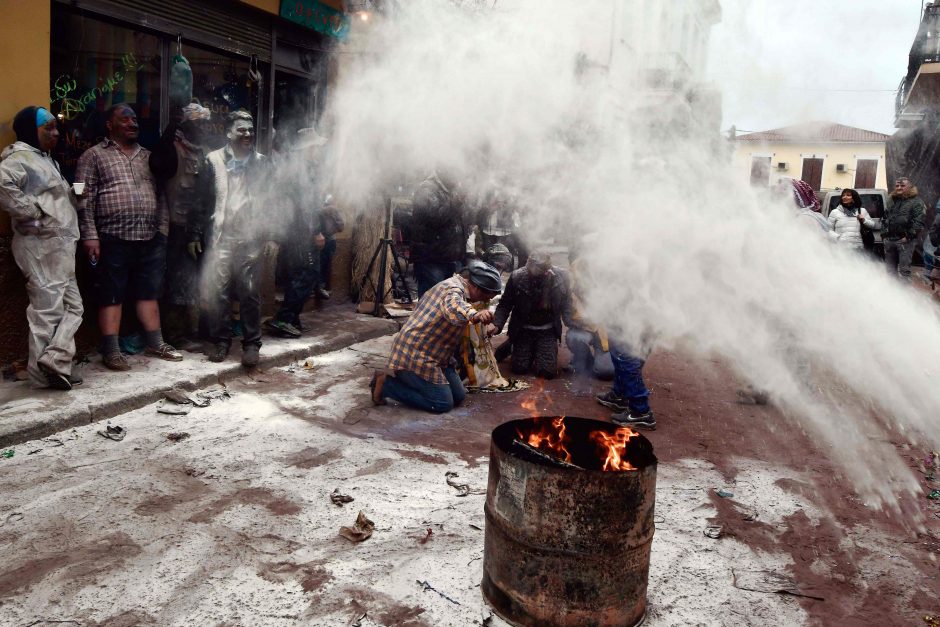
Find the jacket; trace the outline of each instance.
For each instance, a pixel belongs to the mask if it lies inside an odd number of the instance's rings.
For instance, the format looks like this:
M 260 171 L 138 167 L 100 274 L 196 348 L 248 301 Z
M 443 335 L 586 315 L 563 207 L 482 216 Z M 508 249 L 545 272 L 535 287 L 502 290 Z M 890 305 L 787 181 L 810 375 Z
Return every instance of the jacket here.
M 56 162 L 38 149 L 24 142 L 17 141 L 5 148 L 0 156 L 0 206 L 10 214 L 15 231 L 21 235 L 33 235 L 41 238 L 62 237 L 77 240 L 79 236 L 77 206 L 71 187 L 62 175 Z
M 511 273 L 495 312 L 494 323 L 497 329 L 497 333 L 501 332 L 508 319 L 509 323 L 508 335 L 510 339 L 516 336 L 527 323 L 541 296 L 534 281 L 527 268 L 523 267 Z M 565 271 L 553 265 L 544 279 L 551 281 L 549 298 L 552 317 L 552 327 L 556 338 L 560 339 L 562 334 L 562 321 L 569 326 L 573 326 L 572 305 L 569 282 Z
M 926 214 L 926 209 L 924 203 L 918 196 L 918 191 L 916 187 L 912 187 L 908 193 L 902 198 L 892 197 L 886 208 L 882 221 L 882 237 L 900 238 L 905 237 L 910 240 L 914 239 L 923 228 Z
M 864 219 L 864 224 L 867 228 L 872 229 L 876 226 L 874 221 L 870 216 L 865 208 L 858 209 L 858 213 L 854 215 L 848 215 L 840 205 L 832 210 L 828 217 L 829 222 L 837 237 L 838 243 L 852 248 L 861 248 L 864 246 L 861 234 L 861 226 L 857 217 L 860 216 Z
M 460 262 L 465 258 L 468 234 L 464 219 L 463 206 L 436 174 L 422 182 L 414 193 L 412 214 L 408 236 L 411 243 L 411 261 L 419 263 L 437 263 Z
M 207 244 L 217 244 L 232 220 L 227 211 L 229 174 L 228 165 L 235 157 L 229 145 L 208 154 L 204 163 L 205 188 L 209 191 L 201 198 L 199 203 L 191 208 L 187 220 L 187 230 L 191 241 L 203 240 Z M 247 215 L 239 216 L 242 225 L 246 225 L 253 238 L 260 240 L 266 239 L 272 233 L 272 226 L 275 221 L 270 214 L 265 215 L 270 199 L 271 174 L 269 165 L 264 155 L 253 151 L 247 158 L 246 185 L 251 200 Z

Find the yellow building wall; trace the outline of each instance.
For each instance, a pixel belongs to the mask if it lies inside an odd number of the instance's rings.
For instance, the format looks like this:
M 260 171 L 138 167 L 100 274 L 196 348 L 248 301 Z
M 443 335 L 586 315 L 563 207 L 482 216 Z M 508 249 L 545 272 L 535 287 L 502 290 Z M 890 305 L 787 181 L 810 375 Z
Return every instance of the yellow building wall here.
M 733 159 L 734 168 L 746 183 L 750 180 L 752 156 L 771 156 L 770 185 L 774 184 L 781 178 L 800 178 L 802 173 L 803 158 L 815 157 L 824 159 L 821 185 L 821 189 L 848 188 L 855 187 L 856 164 L 859 159 L 878 159 L 879 163 L 876 175 L 876 188 L 886 189 L 885 143 L 832 143 L 828 144 L 814 143 L 799 144 L 793 143 L 781 143 L 759 144 L 753 142 L 736 141 Z M 788 167 L 785 171 L 777 169 L 777 163 L 788 163 Z M 837 164 L 845 164 L 846 172 L 837 172 Z
M 0 6 L 0 74 L 3 78 L 3 96 L 0 100 L 0 144 L 5 146 L 16 139 L 12 129 L 12 118 L 21 108 L 32 105 L 48 107 L 50 90 L 50 44 L 51 0 L 1 0 Z
M 0 100 L 0 149 L 16 140 L 12 125 L 13 116 L 27 105 L 50 107 L 50 50 L 51 0 L 0 0 L 0 75 L 3 79 L 3 96 Z M 0 236 L 11 236 L 8 213 L 0 211 Z

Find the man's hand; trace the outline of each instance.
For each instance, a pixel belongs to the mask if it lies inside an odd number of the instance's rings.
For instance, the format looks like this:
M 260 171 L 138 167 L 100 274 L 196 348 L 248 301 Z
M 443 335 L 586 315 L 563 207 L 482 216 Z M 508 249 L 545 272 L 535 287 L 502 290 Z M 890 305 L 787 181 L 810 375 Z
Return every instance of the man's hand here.
M 314 244 L 316 248 L 320 249 L 324 248 L 326 244 L 326 240 L 325 236 L 321 233 L 317 233 L 313 238 Z
M 482 310 L 477 312 L 470 318 L 471 322 L 476 323 L 488 324 L 492 322 L 494 317 L 493 313 L 488 310 Z
M 192 259 L 197 260 L 199 255 L 203 253 L 203 249 L 200 241 L 192 241 L 187 246 L 187 250 Z
M 491 323 L 486 325 L 485 330 L 485 336 L 490 337 L 497 334 L 497 327 Z
M 82 241 L 86 254 L 93 265 L 100 259 L 100 240 L 96 239 L 90 239 Z

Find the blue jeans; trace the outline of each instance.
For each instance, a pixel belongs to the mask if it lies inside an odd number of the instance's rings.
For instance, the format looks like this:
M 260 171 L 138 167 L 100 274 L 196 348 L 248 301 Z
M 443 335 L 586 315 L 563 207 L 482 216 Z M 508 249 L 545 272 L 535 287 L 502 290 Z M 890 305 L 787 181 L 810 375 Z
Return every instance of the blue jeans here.
M 433 384 L 412 372 L 399 369 L 394 376 L 387 377 L 382 388 L 382 397 L 391 398 L 411 407 L 434 413 L 445 413 L 462 403 L 466 396 L 466 391 L 459 376 L 453 367 L 446 367 L 443 372 L 448 384 Z
M 626 399 L 631 412 L 645 413 L 651 410 L 648 401 L 649 394 L 642 377 L 642 369 L 645 361 L 628 353 L 621 347 L 611 345 L 610 354 L 614 368 L 613 392 Z
M 423 294 L 436 284 L 451 277 L 457 270 L 457 264 L 453 262 L 442 263 L 414 262 L 414 274 L 417 285 L 418 296 L 419 300 Z

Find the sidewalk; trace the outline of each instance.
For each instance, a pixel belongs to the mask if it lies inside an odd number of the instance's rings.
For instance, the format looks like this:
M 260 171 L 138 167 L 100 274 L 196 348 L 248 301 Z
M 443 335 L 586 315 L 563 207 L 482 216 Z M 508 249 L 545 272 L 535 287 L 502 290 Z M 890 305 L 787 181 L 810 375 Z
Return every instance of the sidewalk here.
M 226 362 L 212 363 L 202 354 L 185 353 L 183 362 L 167 362 L 138 355 L 128 356 L 133 370 L 124 373 L 114 372 L 104 368 L 97 357 L 83 368 L 84 383 L 70 392 L 30 389 L 25 382 L 0 382 L 0 448 L 43 437 L 77 426 L 107 419 L 124 412 L 136 409 L 161 399 L 164 392 L 172 388 L 193 390 L 246 373 L 240 363 L 241 349 L 236 339 Z M 400 326 L 394 321 L 356 314 L 352 305 L 331 307 L 302 315 L 306 335 L 297 339 L 285 339 L 264 335 L 260 367 L 264 369 L 286 365 L 293 361 L 341 349 L 366 340 L 395 333 Z

